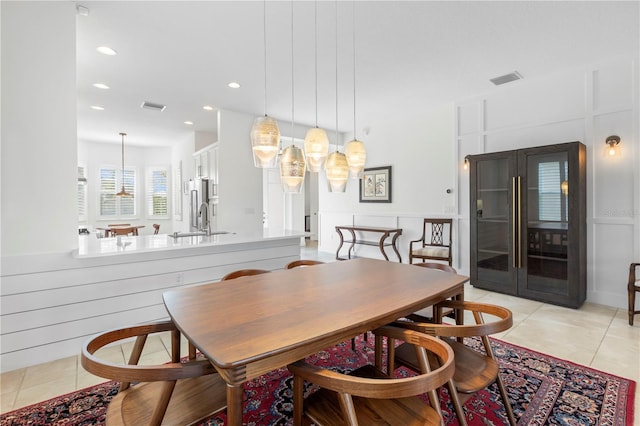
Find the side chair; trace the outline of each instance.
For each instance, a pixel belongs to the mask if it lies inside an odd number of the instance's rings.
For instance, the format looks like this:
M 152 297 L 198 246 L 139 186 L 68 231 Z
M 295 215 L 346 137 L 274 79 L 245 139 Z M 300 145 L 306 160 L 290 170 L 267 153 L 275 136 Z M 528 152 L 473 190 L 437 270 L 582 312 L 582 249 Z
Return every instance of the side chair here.
M 165 321 L 113 330 L 99 334 L 88 340 L 83 346 L 81 356 L 81 363 L 85 370 L 97 376 L 120 382 L 119 392 L 108 405 L 106 416 L 106 425 L 183 425 L 195 423 L 210 416 L 226 407 L 226 384 L 207 359 L 197 358 L 195 348 L 189 343 L 189 359 L 181 362 L 180 346 L 181 336 L 179 331 L 172 321 Z M 140 365 L 139 362 L 148 336 L 164 332 L 171 332 L 171 362 L 157 365 Z M 121 344 L 126 340 L 135 337 L 136 339 L 127 365 L 112 363 L 98 350 L 114 343 Z
M 423 221 L 423 229 L 421 239 L 410 241 L 409 250 L 409 263 L 412 264 L 414 259 L 431 260 L 446 261 L 450 267 L 452 264 L 452 219 L 437 219 L 425 218 Z
M 466 418 L 463 407 L 464 402 L 470 398 L 475 392 L 486 388 L 493 383 L 497 384 L 506 411 L 509 424 L 515 426 L 516 422 L 505 387 L 499 373 L 499 366 L 490 344 L 489 335 L 508 330 L 513 324 L 512 313 L 509 309 L 495 305 L 470 302 L 446 301 L 437 305 L 437 309 L 447 308 L 456 309 L 462 309 L 473 316 L 476 324 L 444 324 L 424 323 L 401 320 L 394 322 L 393 325 L 417 331 L 440 338 L 453 348 L 455 359 L 455 373 L 452 380 L 447 385 L 460 424 L 466 424 Z M 424 371 L 423 367 L 410 346 L 404 343 L 394 349 L 394 345 L 388 345 L 388 360 L 387 371 L 392 372 L 397 366 L 405 366 L 417 372 Z M 479 337 L 485 353 L 478 352 L 458 340 L 473 337 Z M 436 368 L 439 364 L 437 359 L 430 357 L 431 368 Z M 380 351 L 376 344 L 376 358 L 381 359 Z M 489 322 L 485 322 L 484 315 L 490 316 Z
M 239 270 L 233 271 L 225 275 L 221 278 L 221 282 L 222 281 L 238 278 L 238 277 L 256 275 L 270 272 L 269 270 L 259 269 L 241 269 L 243 270 Z
M 631 263 L 629 268 L 628 289 L 628 305 L 629 325 L 633 326 L 634 321 L 634 317 L 636 314 L 640 314 L 640 310 L 636 310 L 635 305 L 635 301 L 636 293 L 640 292 L 640 274 L 637 269 L 640 265 L 640 263 Z
M 115 236 L 122 235 L 130 235 L 134 236 L 137 235 L 137 228 L 133 227 L 125 227 L 121 228 L 111 228 L 110 233 Z
M 389 378 L 379 367 L 368 364 L 348 374 L 344 374 L 324 368 L 311 365 L 302 360 L 289 365 L 288 368 L 293 375 L 294 425 L 303 425 L 303 417 L 317 425 L 435 425 L 442 425 L 443 419 L 438 398 L 435 390 L 452 378 L 454 371 L 454 355 L 452 349 L 443 341 L 419 332 L 390 326 L 385 326 L 375 330 L 376 335 L 404 341 L 415 349 L 415 355 L 426 369 L 415 376 L 400 378 Z M 304 380 L 317 385 L 321 388 L 304 400 Z M 429 371 L 427 357 L 428 353 L 439 360 L 440 364 L 437 368 Z M 428 393 L 430 404 L 426 404 L 417 395 Z
M 298 267 L 303 267 L 321 264 L 325 263 L 324 262 L 316 260 L 304 259 L 300 259 L 291 262 L 286 265 L 285 264 L 285 269 L 290 269 Z

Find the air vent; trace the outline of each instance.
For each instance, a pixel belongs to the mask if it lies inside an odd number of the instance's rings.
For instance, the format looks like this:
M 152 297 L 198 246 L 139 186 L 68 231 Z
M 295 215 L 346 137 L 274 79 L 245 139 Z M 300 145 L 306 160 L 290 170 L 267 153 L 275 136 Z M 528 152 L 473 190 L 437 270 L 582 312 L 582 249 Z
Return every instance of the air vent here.
M 516 71 L 513 72 L 505 75 L 490 79 L 491 82 L 496 85 L 500 85 L 513 81 L 518 80 L 524 78 Z
M 142 108 L 159 111 L 164 111 L 164 110 L 166 107 L 166 105 L 159 104 L 155 103 L 147 102 L 146 101 L 141 104 L 141 108 Z

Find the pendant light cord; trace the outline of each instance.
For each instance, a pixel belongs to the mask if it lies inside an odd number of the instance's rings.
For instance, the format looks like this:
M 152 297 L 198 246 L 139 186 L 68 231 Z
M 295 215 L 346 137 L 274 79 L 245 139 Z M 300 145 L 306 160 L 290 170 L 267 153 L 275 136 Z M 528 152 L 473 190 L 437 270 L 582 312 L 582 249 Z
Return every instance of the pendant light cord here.
M 264 71 L 264 111 L 266 117 L 267 115 L 267 52 L 266 29 L 266 0 L 263 0 L 263 37 Z
M 338 124 L 338 0 L 335 0 L 335 19 L 336 23 L 335 32 L 335 47 L 336 45 L 335 53 L 336 57 L 335 62 L 336 67 L 335 71 L 336 79 L 336 151 L 339 151 Z
M 292 119 L 291 123 L 292 127 L 291 136 L 291 142 L 294 146 L 294 0 L 291 0 L 291 66 L 292 74 L 291 72 L 292 88 Z
M 316 129 L 318 126 L 318 58 L 317 29 L 317 0 L 314 3 L 314 39 L 315 61 L 315 123 Z
M 124 166 L 124 137 L 127 133 L 120 133 L 122 142 L 121 147 L 121 173 L 122 181 L 121 183 L 123 190 L 125 185 L 124 180 L 125 175 Z
M 355 21 L 356 23 L 355 14 L 355 0 L 353 2 L 353 20 L 352 27 L 353 49 L 353 98 L 354 132 L 353 138 L 357 141 L 356 132 L 356 52 Z

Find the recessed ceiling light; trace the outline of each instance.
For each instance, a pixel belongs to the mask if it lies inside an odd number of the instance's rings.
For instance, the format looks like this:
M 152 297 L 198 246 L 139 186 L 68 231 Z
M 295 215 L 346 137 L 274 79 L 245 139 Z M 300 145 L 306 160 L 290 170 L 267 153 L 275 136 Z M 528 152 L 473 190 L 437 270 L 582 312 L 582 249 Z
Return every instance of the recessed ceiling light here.
M 94 105 L 92 105 L 91 108 L 92 109 L 101 111 L 105 109 L 104 108 L 100 106 Z
M 195 124 L 191 121 L 184 121 L 184 124 L 188 125 L 192 125 Z
M 93 86 L 100 89 L 109 89 L 111 88 L 107 85 L 103 83 L 94 83 Z
M 96 49 L 96 50 L 101 53 L 103 54 L 112 56 L 117 54 L 117 52 L 111 48 L 106 46 L 101 46 Z
M 203 109 L 208 111 L 212 111 L 215 109 L 212 106 L 206 105 L 202 107 L 204 108 Z
M 240 84 L 236 82 L 230 82 L 229 84 L 228 82 L 228 87 L 233 88 L 235 89 L 240 88 Z

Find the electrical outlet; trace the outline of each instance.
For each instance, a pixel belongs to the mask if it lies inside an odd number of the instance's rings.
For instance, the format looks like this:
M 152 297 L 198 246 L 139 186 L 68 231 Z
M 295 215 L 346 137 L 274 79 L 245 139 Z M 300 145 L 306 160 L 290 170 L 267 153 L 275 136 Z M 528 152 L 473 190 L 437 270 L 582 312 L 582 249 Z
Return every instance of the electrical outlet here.
M 183 273 L 178 273 L 176 276 L 176 283 L 178 284 L 182 284 L 183 282 Z
M 456 213 L 455 206 L 445 206 L 444 209 L 444 213 Z

